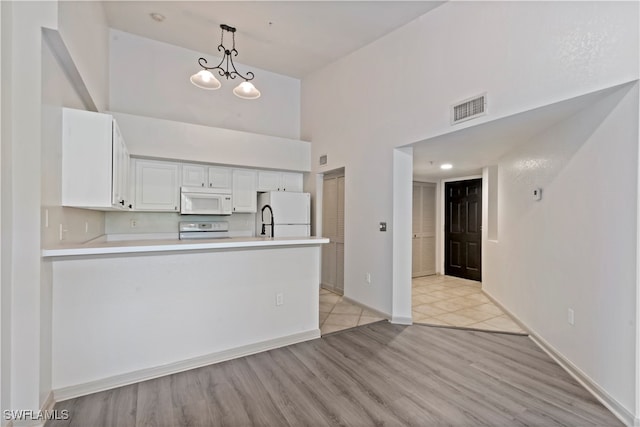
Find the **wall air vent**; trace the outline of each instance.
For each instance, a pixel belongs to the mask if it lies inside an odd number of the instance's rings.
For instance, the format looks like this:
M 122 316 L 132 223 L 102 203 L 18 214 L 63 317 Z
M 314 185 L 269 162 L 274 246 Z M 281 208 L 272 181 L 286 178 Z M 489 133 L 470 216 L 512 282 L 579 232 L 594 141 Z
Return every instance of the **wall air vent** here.
M 321 155 L 319 158 L 319 165 L 326 165 L 327 163 L 327 155 L 325 154 L 326 155 Z
M 455 124 L 481 116 L 487 114 L 487 98 L 486 93 L 460 102 L 451 106 L 451 125 Z

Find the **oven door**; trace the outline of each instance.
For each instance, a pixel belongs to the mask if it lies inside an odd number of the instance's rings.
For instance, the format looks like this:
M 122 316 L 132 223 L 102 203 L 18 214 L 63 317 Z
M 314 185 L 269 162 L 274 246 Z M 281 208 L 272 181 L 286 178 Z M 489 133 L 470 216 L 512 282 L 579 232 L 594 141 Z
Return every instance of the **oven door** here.
M 231 203 L 231 195 L 227 194 L 181 191 L 181 214 L 217 215 L 230 215 L 231 211 L 230 207 Z

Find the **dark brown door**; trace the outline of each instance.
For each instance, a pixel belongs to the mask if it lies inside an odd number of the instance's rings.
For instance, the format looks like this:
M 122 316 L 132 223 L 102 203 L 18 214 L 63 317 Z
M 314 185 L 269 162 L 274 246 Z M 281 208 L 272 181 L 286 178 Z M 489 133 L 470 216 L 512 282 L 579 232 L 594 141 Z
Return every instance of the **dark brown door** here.
M 482 179 L 469 180 L 445 183 L 445 274 L 477 281 L 481 281 L 481 268 L 482 192 Z

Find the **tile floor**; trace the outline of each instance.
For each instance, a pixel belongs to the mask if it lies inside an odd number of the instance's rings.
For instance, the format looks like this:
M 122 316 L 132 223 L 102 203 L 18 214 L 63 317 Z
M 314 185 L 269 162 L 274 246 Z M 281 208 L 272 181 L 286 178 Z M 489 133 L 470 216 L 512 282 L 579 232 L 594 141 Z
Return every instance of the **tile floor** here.
M 325 334 L 374 322 L 385 319 L 376 313 L 345 301 L 342 296 L 325 289 L 320 289 L 320 311 L 319 315 L 321 334 Z
M 486 330 L 519 333 L 526 333 L 516 323 L 487 297 L 481 290 L 481 283 L 449 276 L 434 275 L 416 278 L 412 280 L 412 314 L 414 323 L 462 327 Z
M 418 323 L 445 326 L 465 327 L 486 330 L 519 333 L 526 333 L 517 324 L 488 298 L 481 292 L 481 283 L 449 276 L 435 275 L 412 279 L 412 296 L 413 322 Z M 347 302 L 339 295 L 324 289 L 320 289 L 320 311 L 319 316 L 321 333 L 325 334 L 385 319 L 376 313 Z

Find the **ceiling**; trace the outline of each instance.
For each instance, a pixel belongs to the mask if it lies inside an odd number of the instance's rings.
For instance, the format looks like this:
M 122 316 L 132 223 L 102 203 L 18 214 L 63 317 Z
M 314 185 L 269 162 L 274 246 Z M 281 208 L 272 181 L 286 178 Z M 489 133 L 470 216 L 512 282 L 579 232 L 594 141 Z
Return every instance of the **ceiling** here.
M 104 3 L 109 27 L 200 52 L 217 56 L 217 49 L 221 35 L 220 24 L 226 24 L 237 28 L 236 37 L 236 47 L 239 53 L 237 62 L 246 65 L 293 77 L 300 78 L 368 44 L 424 14 L 443 3 L 442 1 L 133 1 L 107 0 Z M 160 13 L 166 18 L 162 23 L 151 19 L 150 13 Z
M 620 87 L 613 87 L 535 109 L 439 136 L 413 144 L 413 156 L 414 178 L 419 180 L 434 181 L 441 179 L 480 175 L 483 167 L 497 164 L 500 158 L 518 146 L 527 142 L 533 137 L 599 101 Z M 440 164 L 449 163 L 454 167 L 449 170 L 440 170 Z

